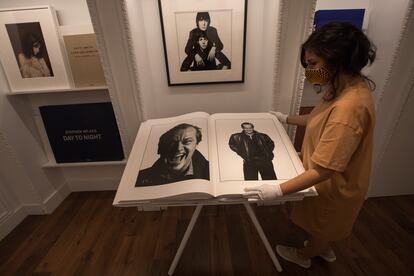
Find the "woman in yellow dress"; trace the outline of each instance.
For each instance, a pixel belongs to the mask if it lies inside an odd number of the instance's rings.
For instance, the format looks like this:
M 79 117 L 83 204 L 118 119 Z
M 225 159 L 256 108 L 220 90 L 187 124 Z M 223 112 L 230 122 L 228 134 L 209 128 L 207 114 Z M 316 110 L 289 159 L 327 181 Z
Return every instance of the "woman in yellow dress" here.
M 365 198 L 369 183 L 372 154 L 375 113 L 371 89 L 375 84 L 360 72 L 363 68 L 375 60 L 375 47 L 361 30 L 348 23 L 333 22 L 323 26 L 311 34 L 301 48 L 301 62 L 304 67 L 306 79 L 323 93 L 322 98 L 309 115 L 288 115 L 277 112 L 271 112 L 283 123 L 306 126 L 306 130 L 302 150 L 302 159 L 305 170 L 302 174 L 280 185 L 265 184 L 260 186 L 246 189 L 245 196 L 269 200 L 310 187 L 315 186 L 319 196 L 306 198 L 302 201 L 295 202 L 290 219 L 309 234 L 309 238 L 304 248 L 299 249 L 285 246 L 277 245 L 276 250 L 281 257 L 306 268 L 310 267 L 312 257 L 319 256 L 328 261 L 333 261 L 337 258 L 328 243 L 343 239 L 350 235 L 354 223 Z

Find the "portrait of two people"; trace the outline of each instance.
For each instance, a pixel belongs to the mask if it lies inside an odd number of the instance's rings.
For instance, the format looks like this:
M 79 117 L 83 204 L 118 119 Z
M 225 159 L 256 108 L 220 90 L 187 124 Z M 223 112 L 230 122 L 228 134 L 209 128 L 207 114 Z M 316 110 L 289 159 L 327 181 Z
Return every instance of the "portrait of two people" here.
M 196 16 L 196 28 L 191 30 L 185 47 L 185 52 L 186 56 L 181 65 L 180 71 L 184 72 L 187 71 L 212 70 L 224 70 L 231 69 L 231 62 L 223 52 L 224 46 L 215 27 L 211 26 L 211 20 L 209 12 L 198 12 Z
M 164 133 L 159 137 L 157 151 L 158 158 L 151 167 L 145 168 L 139 171 L 135 187 L 160 185 L 191 179 L 210 179 L 209 166 L 209 162 L 197 148 L 202 139 L 201 129 L 197 126 L 185 123 L 183 123 L 173 127 Z M 268 135 L 254 130 L 254 125 L 248 121 L 241 124 L 242 132 L 231 134 L 228 144 L 229 148 L 243 159 L 243 168 L 244 180 L 259 180 L 259 174 L 262 180 L 277 180 L 272 161 L 273 157 L 274 143 Z

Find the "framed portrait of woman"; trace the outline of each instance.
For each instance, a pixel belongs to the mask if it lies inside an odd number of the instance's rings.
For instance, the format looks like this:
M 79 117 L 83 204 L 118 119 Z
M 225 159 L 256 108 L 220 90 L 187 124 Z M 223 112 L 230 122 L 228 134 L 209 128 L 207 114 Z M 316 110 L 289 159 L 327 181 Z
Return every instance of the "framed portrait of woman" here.
M 247 0 L 219 0 L 203 1 L 181 0 L 159 0 L 159 7 L 168 79 L 168 85 L 198 84 L 232 82 L 244 82 L 244 69 L 246 30 Z
M 65 89 L 70 88 L 70 84 L 65 60 L 62 54 L 62 43 L 58 32 L 56 15 L 52 7 L 48 6 L 42 6 L 41 7 L 10 9 L 4 9 L 0 10 L 0 38 L 3 43 L 0 52 L 1 61 L 3 68 L 8 80 L 11 92 L 18 92 L 42 90 Z

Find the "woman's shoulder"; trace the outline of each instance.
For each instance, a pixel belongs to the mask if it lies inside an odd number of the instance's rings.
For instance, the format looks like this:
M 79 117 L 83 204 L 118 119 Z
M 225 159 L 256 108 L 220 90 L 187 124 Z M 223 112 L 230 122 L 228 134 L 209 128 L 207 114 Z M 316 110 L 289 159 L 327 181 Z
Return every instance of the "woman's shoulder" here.
M 354 128 L 359 128 L 364 125 L 374 120 L 374 114 L 375 112 L 374 103 L 371 91 L 367 85 L 363 83 L 347 88 L 345 92 L 336 99 L 332 105 L 331 119 L 336 122 L 349 125 Z
M 365 82 L 361 82 L 345 89 L 338 97 L 335 102 L 335 106 L 343 107 L 348 109 L 371 108 L 373 105 L 373 99 L 372 92 L 368 86 Z

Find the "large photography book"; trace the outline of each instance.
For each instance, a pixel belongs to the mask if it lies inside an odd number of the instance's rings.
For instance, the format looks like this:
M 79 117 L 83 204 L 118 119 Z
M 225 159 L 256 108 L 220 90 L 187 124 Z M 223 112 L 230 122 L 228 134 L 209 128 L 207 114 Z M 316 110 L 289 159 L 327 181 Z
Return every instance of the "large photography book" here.
M 99 53 L 96 41 L 96 35 L 92 33 L 87 34 L 65 35 L 63 37 L 71 70 L 73 79 L 75 86 L 79 88 L 83 87 L 100 86 L 105 86 L 106 83 Z
M 280 122 L 272 115 L 268 113 L 221 113 L 210 115 L 203 112 L 196 112 L 175 117 L 149 120 L 141 124 L 114 201 L 114 205 L 121 206 L 132 206 L 136 204 L 155 204 L 209 200 L 236 200 L 241 198 L 245 188 L 260 185 L 264 183 L 278 185 L 302 173 L 304 169 L 300 160 L 289 138 Z M 287 197 L 300 199 L 304 196 L 311 196 L 316 195 L 316 190 L 312 187 Z
M 44 106 L 40 106 L 39 109 L 46 134 L 56 162 L 57 163 L 94 162 L 101 161 L 119 161 L 124 159 L 124 155 L 121 140 L 112 105 L 109 101 L 99 103 L 89 103 L 62 105 Z

